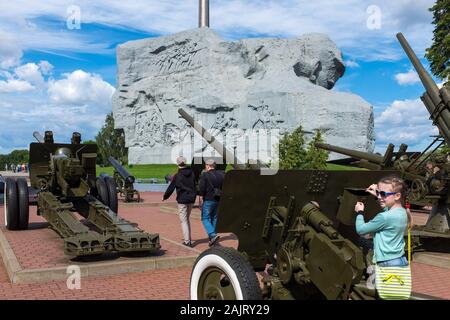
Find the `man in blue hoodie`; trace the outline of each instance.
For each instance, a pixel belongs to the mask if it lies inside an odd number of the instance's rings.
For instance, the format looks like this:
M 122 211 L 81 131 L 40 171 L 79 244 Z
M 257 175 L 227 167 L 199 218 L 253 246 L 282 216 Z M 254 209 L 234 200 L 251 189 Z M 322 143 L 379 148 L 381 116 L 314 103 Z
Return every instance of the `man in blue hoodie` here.
M 178 204 L 178 209 L 184 240 L 182 244 L 189 247 L 193 247 L 191 236 L 190 216 L 193 205 L 195 203 L 196 197 L 195 176 L 193 170 L 186 166 L 186 159 L 181 156 L 177 158 L 178 172 L 172 178 L 171 182 L 166 191 L 163 197 L 163 201 L 169 198 L 175 189 L 177 194 L 176 200 Z
M 221 191 L 224 180 L 224 172 L 216 170 L 216 162 L 212 159 L 205 160 L 205 172 L 201 175 L 199 185 L 199 194 L 203 197 L 202 214 L 201 212 L 202 222 L 209 238 L 209 246 L 212 246 L 216 244 L 220 237 L 216 232 L 216 228 L 218 213 L 218 209 Z

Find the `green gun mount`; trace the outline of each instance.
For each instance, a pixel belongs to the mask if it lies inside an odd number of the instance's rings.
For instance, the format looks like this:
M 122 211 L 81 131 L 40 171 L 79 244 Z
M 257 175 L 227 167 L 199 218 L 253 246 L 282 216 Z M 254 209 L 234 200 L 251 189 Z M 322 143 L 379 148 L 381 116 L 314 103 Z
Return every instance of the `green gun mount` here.
M 44 139 L 36 131 L 34 135 L 39 143 L 30 143 L 30 176 L 31 188 L 37 190 L 37 213 L 49 222 L 51 228 L 63 238 L 65 255 L 74 256 L 98 255 L 108 252 L 157 252 L 160 248 L 159 235 L 147 233 L 138 228 L 136 224 L 119 217 L 118 213 L 103 203 L 108 203 L 117 206 L 117 193 L 114 181 L 111 177 L 104 178 L 96 177 L 96 158 L 97 146 L 93 144 L 81 144 L 81 135 L 74 132 L 71 144 L 54 143 L 52 131 L 46 131 Z M 28 218 L 29 202 L 24 200 L 28 198 L 28 188 L 25 179 L 12 180 L 8 178 L 8 192 L 5 196 L 5 214 L 9 219 L 9 230 L 26 229 L 28 225 Z M 84 224 L 73 214 L 75 210 L 89 222 L 92 228 Z
M 444 144 L 450 145 L 450 91 L 445 85 L 440 89 L 422 65 L 402 34 L 398 32 L 397 37 L 405 52 L 409 58 L 418 74 L 421 81 L 426 90 L 421 99 L 430 114 L 430 118 L 439 130 L 439 134 L 427 147 L 422 153 L 406 153 L 407 145 L 402 144 L 398 152 L 394 153 L 394 146 L 390 143 L 384 156 L 368 153 L 320 143 L 315 144 L 318 148 L 346 155 L 359 160 L 353 163 L 360 167 L 372 170 L 397 170 L 408 185 L 409 189 L 408 200 L 413 204 L 421 206 L 432 204 L 432 209 L 425 226 L 414 226 L 411 231 L 415 251 L 424 250 L 450 252 L 450 220 L 449 209 L 450 189 L 448 184 L 450 177 L 450 164 L 446 158 L 440 166 L 440 170 L 436 173 L 428 172 L 425 166 L 426 161 L 432 159 L 437 153 L 439 148 Z
M 379 210 L 376 199 L 365 191 L 367 181 L 376 181 L 385 175 L 386 171 L 334 171 L 304 170 L 279 170 L 275 175 L 262 175 L 261 167 L 248 168 L 185 112 L 179 109 L 179 114 L 221 154 L 234 169 L 226 172 L 218 210 L 217 232 L 235 234 L 239 240 L 238 249 L 217 246 L 204 251 L 197 259 L 192 270 L 190 285 L 190 299 L 309 299 L 313 298 L 334 299 L 376 299 L 375 291 L 368 284 L 367 261 L 360 246 L 361 237 L 356 234 L 354 206 L 357 200 L 366 203 L 366 219 L 372 218 Z M 255 272 L 263 271 L 270 266 L 261 288 Z
M 140 194 L 134 187 L 135 177 L 128 172 L 115 158 L 110 156 L 108 160 L 113 167 L 114 171 L 113 177 L 118 187 L 119 194 L 123 197 L 125 202 L 134 202 L 132 201 L 140 202 Z

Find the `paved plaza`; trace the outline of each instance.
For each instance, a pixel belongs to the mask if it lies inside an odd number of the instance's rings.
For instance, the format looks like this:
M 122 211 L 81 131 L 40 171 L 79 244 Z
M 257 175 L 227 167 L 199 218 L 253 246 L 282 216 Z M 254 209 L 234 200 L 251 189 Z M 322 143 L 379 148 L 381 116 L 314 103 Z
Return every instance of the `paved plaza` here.
M 140 228 L 146 231 L 160 234 L 162 249 L 161 253 L 155 256 L 136 257 L 122 256 L 103 261 L 71 261 L 63 252 L 63 241 L 55 232 L 50 229 L 44 219 L 36 215 L 36 207 L 30 207 L 30 229 L 23 231 L 10 231 L 5 229 L 2 213 L 0 220 L 0 240 L 3 262 L 0 262 L 0 299 L 138 299 L 154 299 L 158 300 L 177 299 L 189 299 L 189 280 L 192 265 L 199 253 L 208 248 L 206 235 L 200 220 L 200 210 L 195 208 L 191 217 L 193 239 L 195 247 L 191 249 L 181 245 L 182 235 L 174 197 L 162 203 L 162 193 L 143 193 L 144 202 L 127 204 L 119 201 L 119 213 L 123 218 L 138 223 Z M 434 266 L 426 263 L 412 262 L 413 278 L 413 291 L 445 299 L 450 299 L 450 268 Z M 66 269 L 68 265 L 79 265 L 82 271 L 81 289 L 68 289 Z M 237 238 L 231 234 L 222 234 L 220 245 L 237 247 Z M 415 224 L 424 224 L 427 216 L 422 213 L 414 213 Z M 427 262 L 425 257 L 421 262 Z

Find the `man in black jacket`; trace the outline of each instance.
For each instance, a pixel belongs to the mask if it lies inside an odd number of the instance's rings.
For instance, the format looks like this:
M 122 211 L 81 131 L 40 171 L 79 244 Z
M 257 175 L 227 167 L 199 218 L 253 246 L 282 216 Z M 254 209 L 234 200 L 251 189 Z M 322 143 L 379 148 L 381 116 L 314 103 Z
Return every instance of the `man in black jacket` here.
M 179 169 L 176 175 L 174 175 L 163 197 L 163 201 L 169 198 L 175 189 L 177 194 L 176 200 L 178 204 L 179 217 L 180 219 L 184 240 L 183 244 L 189 247 L 193 246 L 191 239 L 191 231 L 190 220 L 189 220 L 192 208 L 196 198 L 195 176 L 191 168 L 186 167 L 186 159 L 181 156 L 177 158 L 177 164 Z
M 217 214 L 221 191 L 224 179 L 224 172 L 215 170 L 216 162 L 212 159 L 208 159 L 205 163 L 205 167 L 206 171 L 201 175 L 200 179 L 199 188 L 200 194 L 203 198 L 202 215 L 202 222 L 209 238 L 209 246 L 213 245 L 218 241 L 219 237 L 216 232 Z

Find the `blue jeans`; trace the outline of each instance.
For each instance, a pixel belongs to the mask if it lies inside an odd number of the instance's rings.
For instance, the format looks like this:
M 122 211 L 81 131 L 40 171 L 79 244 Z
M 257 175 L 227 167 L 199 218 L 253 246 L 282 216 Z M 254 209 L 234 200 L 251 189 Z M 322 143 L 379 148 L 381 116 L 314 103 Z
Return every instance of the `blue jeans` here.
M 401 257 L 389 260 L 378 262 L 377 263 L 378 266 L 383 267 L 404 267 L 408 266 L 408 262 L 405 256 L 403 256 Z
M 216 230 L 217 218 L 218 206 L 219 202 L 218 201 L 210 200 L 205 200 L 202 206 L 202 210 L 201 214 L 202 222 L 210 239 L 215 236 L 216 236 Z

